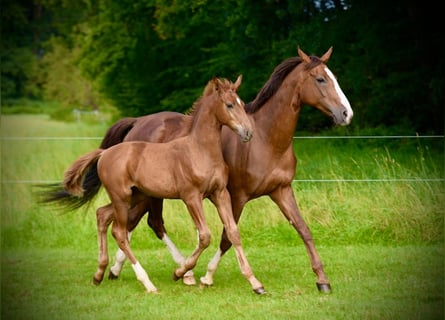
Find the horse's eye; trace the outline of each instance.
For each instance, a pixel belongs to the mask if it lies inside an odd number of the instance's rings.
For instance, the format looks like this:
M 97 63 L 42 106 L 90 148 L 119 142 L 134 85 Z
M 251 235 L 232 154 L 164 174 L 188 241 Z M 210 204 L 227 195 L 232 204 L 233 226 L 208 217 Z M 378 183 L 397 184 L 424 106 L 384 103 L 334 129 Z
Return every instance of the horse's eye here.
M 321 84 L 322 83 L 326 82 L 325 81 L 325 79 L 321 77 L 320 78 L 316 78 L 316 81 Z
M 226 104 L 226 106 L 230 109 L 234 108 L 232 107 L 234 106 L 230 103 Z

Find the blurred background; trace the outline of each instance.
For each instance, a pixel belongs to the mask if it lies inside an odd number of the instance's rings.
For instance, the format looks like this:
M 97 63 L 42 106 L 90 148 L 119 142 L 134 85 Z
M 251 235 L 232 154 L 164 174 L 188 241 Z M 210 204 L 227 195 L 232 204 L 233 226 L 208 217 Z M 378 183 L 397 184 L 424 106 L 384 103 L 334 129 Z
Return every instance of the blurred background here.
M 419 1 L 313 0 L 182 0 L 3 0 L 1 4 L 1 113 L 45 113 L 58 120 L 74 120 L 73 110 L 97 112 L 109 115 L 110 122 L 124 116 L 137 116 L 165 110 L 186 111 L 199 96 L 207 81 L 214 76 L 225 77 L 234 81 L 239 74 L 245 76 L 239 94 L 247 102 L 251 101 L 280 62 L 297 54 L 297 45 L 309 54 L 320 56 L 332 45 L 334 49 L 329 64 L 356 113 L 349 130 L 356 133 L 370 128 L 393 134 L 444 134 L 445 58 L 439 49 L 443 36 L 438 27 L 441 18 L 438 10 Z M 299 122 L 299 130 L 316 132 L 331 126 L 330 120 L 311 108 L 304 108 L 305 120 Z

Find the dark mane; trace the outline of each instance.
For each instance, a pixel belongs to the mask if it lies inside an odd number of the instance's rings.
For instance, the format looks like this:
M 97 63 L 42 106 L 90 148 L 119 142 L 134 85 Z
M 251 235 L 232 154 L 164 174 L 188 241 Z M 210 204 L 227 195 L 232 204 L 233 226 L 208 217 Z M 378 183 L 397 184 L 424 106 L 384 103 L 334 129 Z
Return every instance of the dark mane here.
M 247 113 L 254 113 L 259 109 L 277 92 L 280 87 L 282 83 L 289 73 L 297 67 L 302 61 L 300 57 L 291 57 L 280 64 L 275 68 L 272 74 L 261 90 L 259 92 L 254 100 L 245 105 L 245 109 Z M 319 58 L 315 56 L 311 56 L 311 62 L 306 66 L 309 70 L 323 62 Z

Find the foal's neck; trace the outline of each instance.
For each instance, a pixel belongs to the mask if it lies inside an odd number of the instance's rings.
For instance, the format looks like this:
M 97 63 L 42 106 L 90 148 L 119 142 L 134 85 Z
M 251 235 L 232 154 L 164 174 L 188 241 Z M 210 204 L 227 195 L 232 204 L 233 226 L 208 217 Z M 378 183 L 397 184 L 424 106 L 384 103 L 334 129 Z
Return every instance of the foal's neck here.
M 222 157 L 222 148 L 221 135 L 222 125 L 215 115 L 215 106 L 202 106 L 196 113 L 192 121 L 190 133 L 191 138 L 195 139 L 200 146 L 202 150 Z

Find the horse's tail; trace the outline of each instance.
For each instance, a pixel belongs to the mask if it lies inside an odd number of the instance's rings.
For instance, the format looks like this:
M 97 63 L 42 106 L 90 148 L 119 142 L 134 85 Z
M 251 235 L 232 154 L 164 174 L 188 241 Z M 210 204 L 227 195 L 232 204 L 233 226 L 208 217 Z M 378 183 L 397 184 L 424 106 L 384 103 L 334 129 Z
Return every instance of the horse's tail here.
M 72 209 L 77 209 L 89 202 L 96 196 L 102 184 L 97 173 L 97 163 L 104 149 L 97 149 L 80 157 L 65 171 L 64 178 L 62 185 L 58 184 L 52 184 L 39 186 L 45 188 L 46 192 L 40 192 L 40 203 L 50 203 L 54 202 Z
M 126 117 L 128 118 L 123 118 L 119 120 L 108 129 L 101 143 L 100 148 L 105 149 L 110 147 L 123 141 L 125 137 L 128 133 L 133 127 L 135 122 L 136 122 L 137 118 Z

